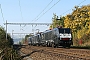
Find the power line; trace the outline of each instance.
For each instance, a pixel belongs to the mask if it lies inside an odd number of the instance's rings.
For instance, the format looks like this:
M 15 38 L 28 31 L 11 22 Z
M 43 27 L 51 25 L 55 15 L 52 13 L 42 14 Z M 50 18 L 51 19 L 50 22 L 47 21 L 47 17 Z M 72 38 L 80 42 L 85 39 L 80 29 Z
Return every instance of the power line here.
M 86 1 L 87 0 L 84 0 L 77 5 L 79 5 Z
M 57 4 L 60 0 L 58 0 L 54 5 L 45 12 L 36 20 L 34 21 L 37 21 L 39 19 L 46 13 Z M 84 0 L 77 5 L 79 5 L 87 0 Z M 64 14 L 72 9 L 72 8 L 63 13 Z M 61 15 L 62 15 L 62 14 L 61 13 Z
M 51 9 L 61 0 L 59 0 L 52 6 L 45 12 L 38 18 L 34 21 L 37 21 L 39 19 Z M 35 28 L 35 27 L 34 26 L 34 28 Z
M 19 5 L 21 14 L 22 22 L 23 20 L 23 16 L 21 8 L 20 0 L 17 1 L 19 1 Z M 23 28 L 20 24 L 20 32 Z
M 22 21 L 23 21 L 23 17 L 21 7 L 20 0 L 17 1 L 19 1 L 19 5 L 21 14 Z
M 53 1 L 54 0 L 51 0 L 47 6 L 38 14 L 36 18 L 31 21 L 33 21 L 41 15 L 46 9 Z M 35 25 L 34 29 L 36 27 Z
M 39 19 L 51 9 L 58 3 L 61 1 L 59 0 L 52 6 L 45 12 L 38 18 L 36 18 L 38 19 L 34 21 L 37 21 Z
M 71 10 L 72 8 L 68 10 L 61 14 L 62 15 Z M 86 1 L 87 0 L 84 0 L 77 5 L 79 5 Z
M 32 21 L 39 17 L 42 12 L 54 1 L 52 0 L 51 0 L 47 6 L 38 14 L 36 18 L 32 20 Z
M 2 16 L 4 22 L 5 22 L 2 10 L 1 5 L 0 3 L 0 7 Z

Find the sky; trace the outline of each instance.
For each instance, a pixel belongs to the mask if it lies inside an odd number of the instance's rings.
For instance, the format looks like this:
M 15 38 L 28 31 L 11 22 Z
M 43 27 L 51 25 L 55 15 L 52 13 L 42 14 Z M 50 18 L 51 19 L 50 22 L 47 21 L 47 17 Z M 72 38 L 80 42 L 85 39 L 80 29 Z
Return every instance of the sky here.
M 6 19 L 8 23 L 52 23 L 53 12 L 54 14 L 55 12 L 57 16 L 66 16 L 68 14 L 72 13 L 72 9 L 74 9 L 74 6 L 81 6 L 90 4 L 90 0 L 0 0 L 1 7 L 0 10 L 0 25 L 4 27 L 5 28 L 6 28 L 4 24 L 2 24 L 6 22 Z M 30 33 L 35 32 L 33 33 L 37 32 L 37 29 L 39 29 L 39 31 L 44 31 L 50 28 L 48 27 L 50 26 L 41 25 L 43 26 L 37 25 L 38 26 L 34 25 L 33 26 L 31 25 L 20 25 L 22 26 L 18 25 L 8 25 L 7 32 L 11 34 L 14 33 Z M 18 34 L 17 37 L 20 37 Z

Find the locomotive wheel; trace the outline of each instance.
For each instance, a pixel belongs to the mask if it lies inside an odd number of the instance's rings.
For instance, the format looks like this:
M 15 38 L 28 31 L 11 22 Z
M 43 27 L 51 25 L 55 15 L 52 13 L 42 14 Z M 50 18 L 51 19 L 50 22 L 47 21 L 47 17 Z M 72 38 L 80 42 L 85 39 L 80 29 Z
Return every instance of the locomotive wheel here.
M 53 49 L 55 46 L 53 42 L 52 45 Z
M 66 45 L 63 45 L 63 48 L 66 48 Z
M 70 48 L 70 44 L 66 46 L 68 47 L 69 48 Z
M 49 43 L 46 43 L 45 46 L 48 47 L 49 45 Z
M 58 44 L 57 43 L 54 47 L 54 48 L 58 48 Z
M 47 47 L 50 47 L 50 43 L 46 44 L 49 46 Z
M 48 47 L 48 44 L 46 44 L 46 47 Z

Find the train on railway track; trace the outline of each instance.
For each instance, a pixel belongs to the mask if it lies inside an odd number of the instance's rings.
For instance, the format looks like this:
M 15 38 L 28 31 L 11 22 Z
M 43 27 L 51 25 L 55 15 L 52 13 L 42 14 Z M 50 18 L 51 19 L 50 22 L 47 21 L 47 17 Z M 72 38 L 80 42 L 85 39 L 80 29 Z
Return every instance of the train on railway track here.
M 61 28 L 57 27 L 57 28 L 52 29 L 44 31 L 45 32 L 38 33 L 34 35 L 27 38 L 28 42 L 28 45 L 41 46 L 46 46 L 51 47 L 49 46 L 53 47 L 57 47 L 61 46 L 66 47 L 70 47 L 72 44 L 73 46 L 72 33 L 70 28 Z

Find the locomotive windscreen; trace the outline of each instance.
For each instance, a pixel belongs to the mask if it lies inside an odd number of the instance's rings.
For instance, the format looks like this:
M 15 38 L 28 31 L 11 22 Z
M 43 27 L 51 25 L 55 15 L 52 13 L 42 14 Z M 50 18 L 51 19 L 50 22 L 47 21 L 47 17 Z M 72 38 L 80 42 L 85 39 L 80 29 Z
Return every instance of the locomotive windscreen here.
M 59 28 L 59 33 L 69 33 L 67 34 L 71 33 L 71 32 L 70 28 Z

